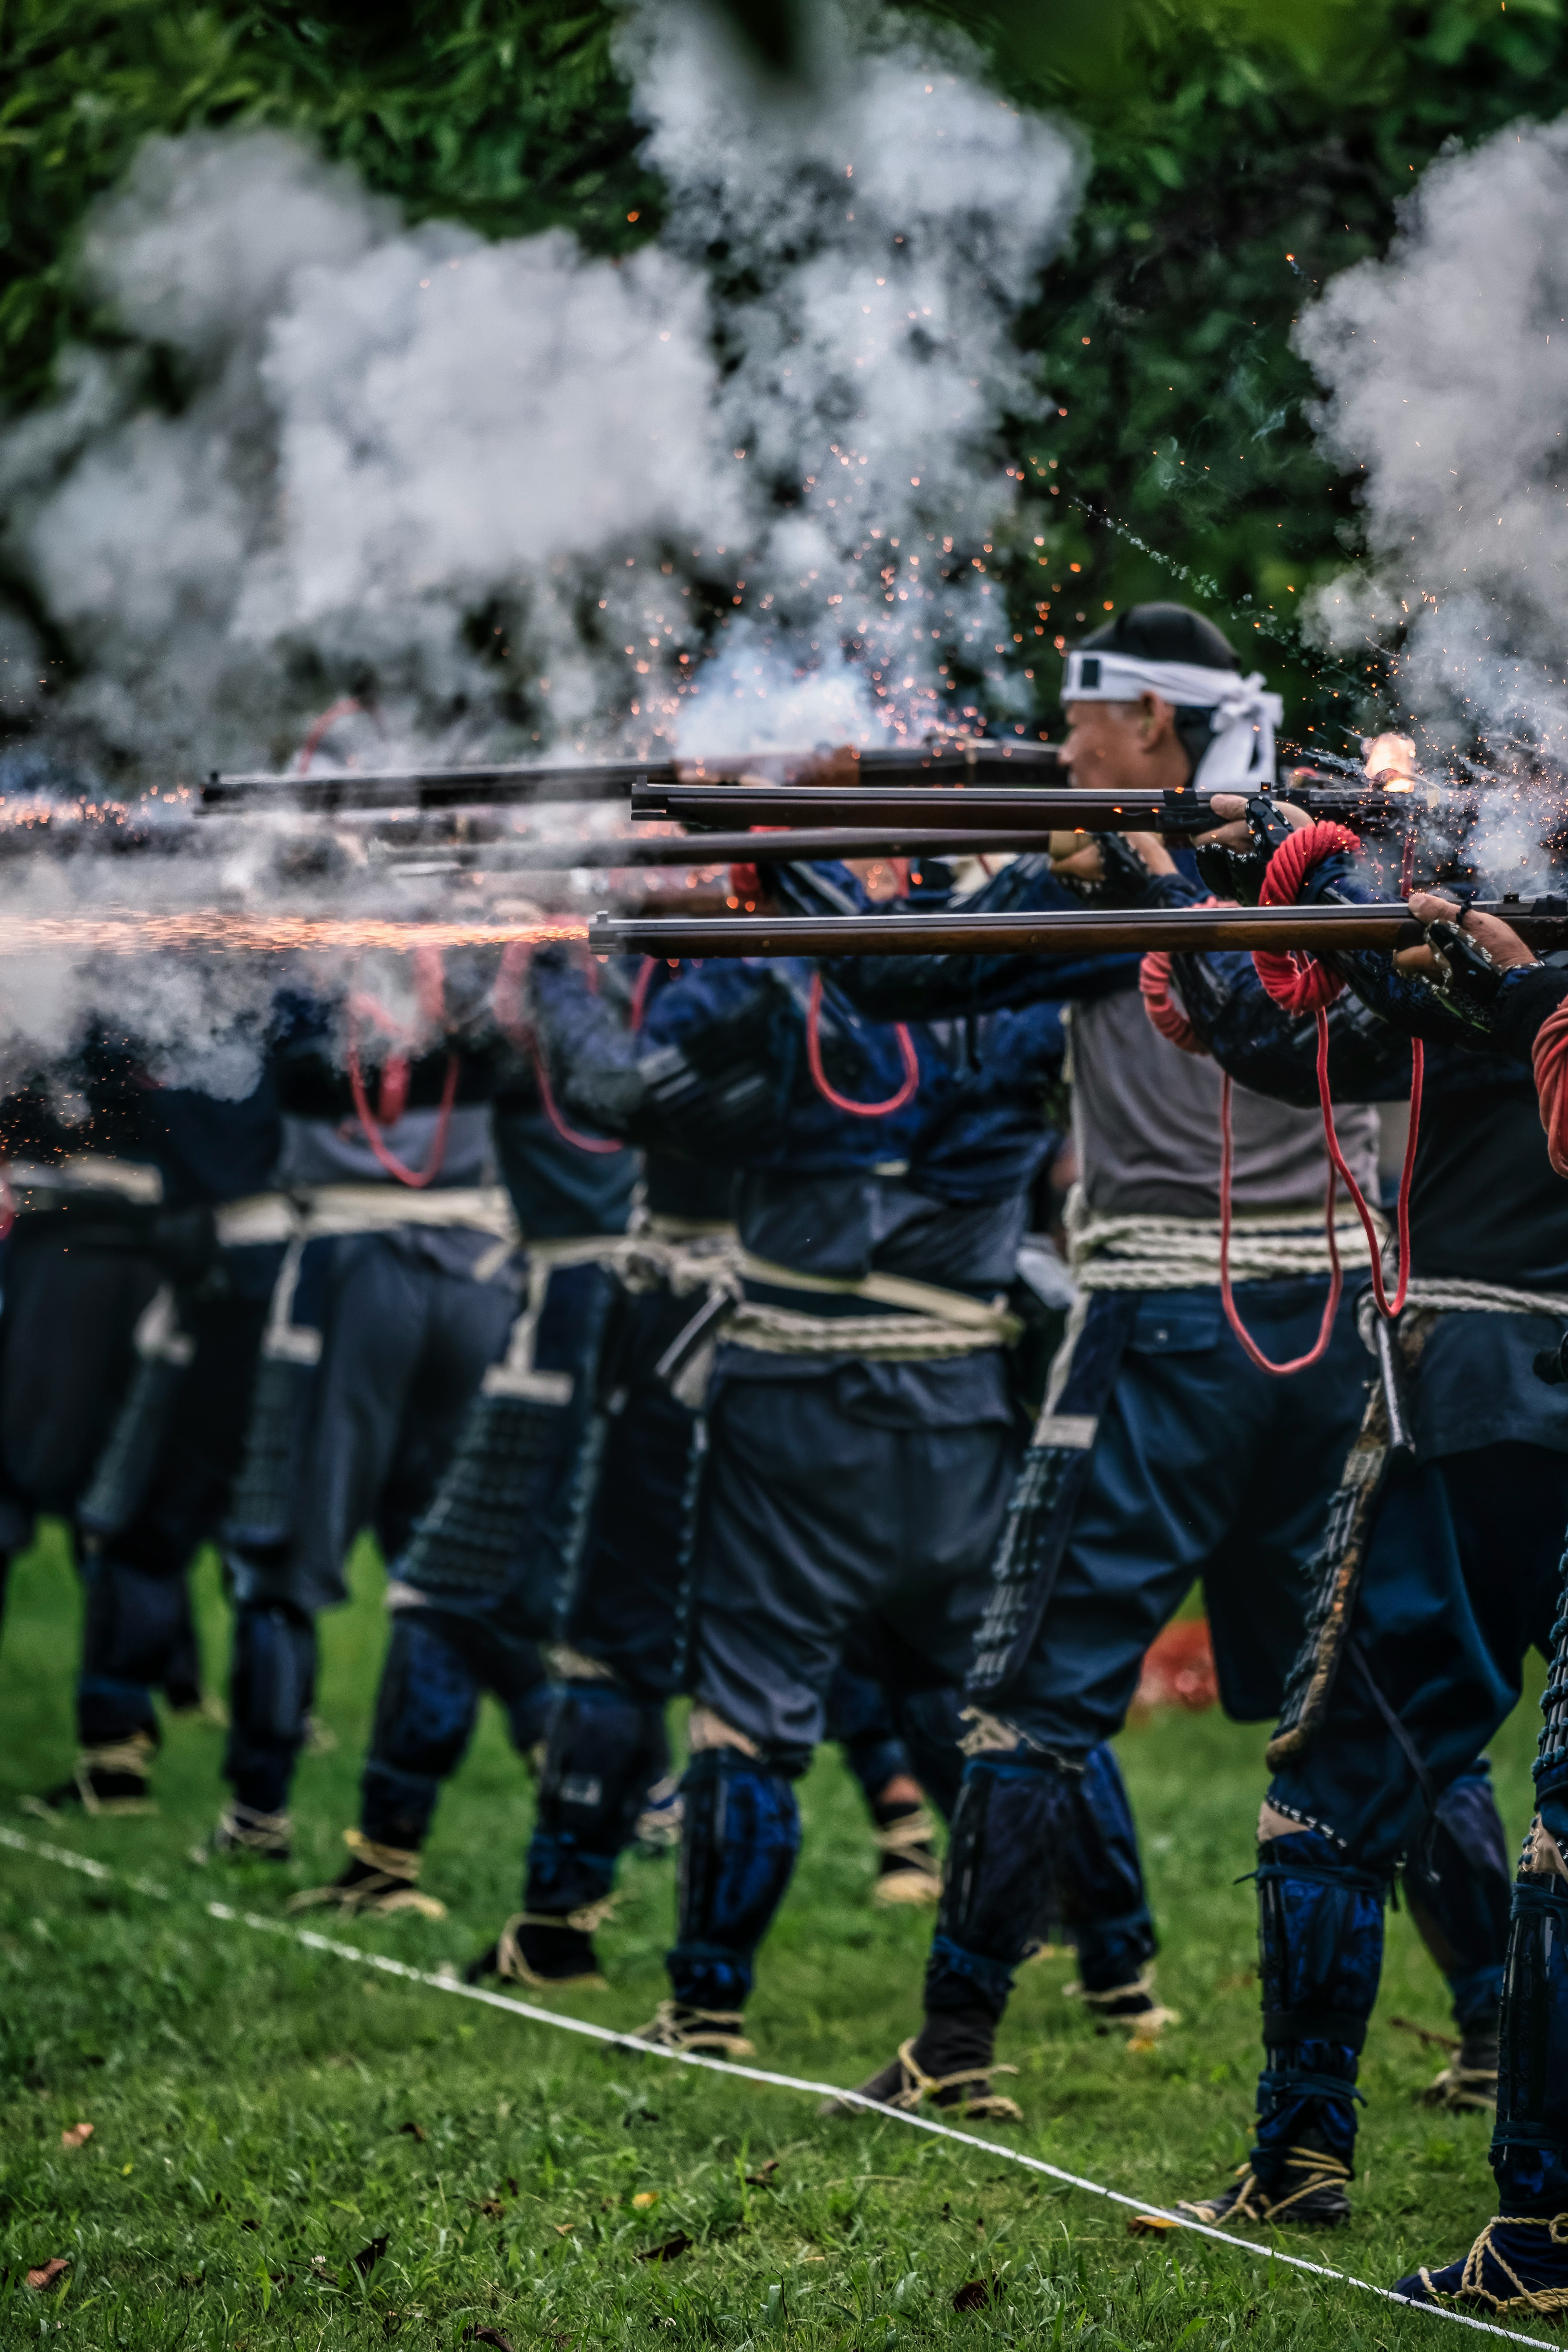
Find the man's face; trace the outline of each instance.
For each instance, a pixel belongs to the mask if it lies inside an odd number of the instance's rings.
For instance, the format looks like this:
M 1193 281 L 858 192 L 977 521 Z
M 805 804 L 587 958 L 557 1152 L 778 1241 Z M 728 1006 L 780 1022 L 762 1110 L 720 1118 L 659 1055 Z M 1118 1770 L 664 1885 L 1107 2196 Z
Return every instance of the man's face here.
M 1148 786 L 1148 717 L 1140 702 L 1073 701 L 1065 706 L 1068 730 L 1061 750 L 1061 759 L 1071 771 L 1074 786 L 1131 792 Z

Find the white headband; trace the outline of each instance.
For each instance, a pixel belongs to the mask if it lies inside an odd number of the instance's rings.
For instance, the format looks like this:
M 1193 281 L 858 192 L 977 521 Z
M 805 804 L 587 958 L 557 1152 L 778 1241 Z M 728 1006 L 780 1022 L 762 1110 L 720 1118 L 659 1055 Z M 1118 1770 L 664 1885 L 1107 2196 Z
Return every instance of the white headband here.
M 1247 675 L 1189 663 L 1148 659 L 1119 652 L 1079 651 L 1067 655 L 1062 702 L 1105 700 L 1131 702 L 1151 692 L 1175 707 L 1198 707 L 1210 712 L 1215 733 L 1191 782 L 1206 792 L 1255 790 L 1274 783 L 1276 729 L 1283 719 L 1282 698 L 1267 690 L 1261 672 Z

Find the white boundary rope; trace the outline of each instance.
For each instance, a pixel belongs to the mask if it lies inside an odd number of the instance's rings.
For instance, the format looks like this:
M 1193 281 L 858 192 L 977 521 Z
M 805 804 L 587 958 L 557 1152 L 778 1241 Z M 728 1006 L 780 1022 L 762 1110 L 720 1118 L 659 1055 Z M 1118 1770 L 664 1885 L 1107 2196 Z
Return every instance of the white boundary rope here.
M 1231 2252 L 1342 2284 L 1383 2301 L 1517 2344 L 1550 2347 L 1554 2340 L 1524 2335 L 1446 2305 L 1415 2303 L 1387 2288 L 1276 2248 L 1256 2245 L 1229 2232 L 1120 2191 L 1015 2148 L 946 2126 L 917 2113 L 893 2108 L 841 2086 L 784 2074 L 700 2053 L 660 2049 L 630 2034 L 552 2011 L 447 1975 L 427 1971 L 290 1924 L 284 1919 L 242 1912 L 211 1900 L 202 1906 L 211 1918 L 275 1937 L 438 1992 L 454 1996 L 645 2057 L 653 2057 L 780 2089 L 847 2102 L 886 2122 L 896 2123 L 991 2155 L 1141 2214 L 1146 2214 L 1223 2245 Z M 0 1844 L 103 1882 L 117 1882 L 154 1900 L 173 1901 L 170 1890 L 153 1880 L 120 1872 L 96 1860 L 0 1826 Z

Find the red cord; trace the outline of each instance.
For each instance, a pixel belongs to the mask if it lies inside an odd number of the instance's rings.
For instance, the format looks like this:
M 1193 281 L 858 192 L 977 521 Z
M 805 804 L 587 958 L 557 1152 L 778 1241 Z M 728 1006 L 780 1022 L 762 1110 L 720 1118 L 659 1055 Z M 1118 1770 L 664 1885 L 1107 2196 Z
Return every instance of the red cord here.
M 1263 906 L 1295 904 L 1307 874 L 1328 856 L 1359 850 L 1359 838 L 1348 828 L 1334 823 L 1317 822 L 1293 831 L 1270 858 L 1258 896 Z M 1342 993 L 1343 982 L 1315 957 L 1254 950 L 1253 961 L 1259 979 L 1270 997 L 1292 1013 L 1324 1010 Z
M 656 959 L 647 956 L 643 961 L 631 993 L 628 1024 L 631 1034 L 639 1034 L 646 1015 L 647 1003 L 657 962 Z
M 406 1108 L 410 1049 L 418 1042 L 416 1034 L 397 1024 L 373 995 L 353 990 L 348 999 L 347 1065 L 355 1111 L 372 1154 L 395 1180 L 412 1189 L 425 1189 L 434 1181 L 444 1162 L 460 1068 L 458 1055 L 449 1054 L 431 1154 L 423 1171 L 412 1171 L 384 1145 L 381 1125 L 395 1125 Z M 444 974 L 440 951 L 425 944 L 415 950 L 415 980 L 425 1021 L 439 1030 L 445 1023 Z M 359 1028 L 361 1020 L 369 1020 L 399 1047 L 384 1064 L 379 1094 L 379 1118 L 371 1112 L 361 1063 Z
M 504 950 L 492 998 L 497 1022 L 510 1042 L 529 1055 L 542 1105 L 552 1127 L 563 1141 L 584 1152 L 606 1156 L 625 1150 L 625 1144 L 614 1139 L 587 1137 L 567 1125 L 555 1101 L 544 1053 L 536 1032 L 522 1012 L 521 997 L 521 978 L 527 969 L 531 950 L 527 941 L 514 940 Z
M 315 752 L 334 723 L 340 719 L 361 711 L 363 707 L 358 699 L 350 698 L 337 700 L 313 721 L 308 731 L 300 751 L 298 772 L 301 775 L 308 773 Z
M 1568 1177 L 1568 1003 L 1556 1008 L 1544 1022 L 1532 1045 L 1532 1063 L 1542 1127 L 1546 1133 L 1551 1165 L 1559 1177 Z
M 1221 1111 L 1220 1235 L 1220 1283 L 1222 1300 L 1227 1321 L 1248 1359 L 1265 1373 L 1285 1378 L 1321 1361 L 1330 1343 L 1342 1290 L 1342 1272 L 1334 1228 L 1335 1171 L 1340 1163 L 1333 1138 L 1326 1075 L 1327 1038 L 1326 1015 L 1319 1013 L 1319 1072 L 1325 1128 L 1330 1139 L 1330 1167 L 1325 1197 L 1325 1227 L 1331 1263 L 1331 1283 L 1317 1339 L 1310 1351 L 1283 1364 L 1268 1360 L 1246 1328 L 1235 1302 L 1229 1266 L 1232 1202 L 1233 1129 L 1232 1120 L 1233 1079 L 1227 1072 L 1223 1080 Z
M 1196 1056 L 1206 1056 L 1208 1050 L 1200 1039 L 1184 1011 L 1170 993 L 1173 957 L 1170 951 L 1150 951 L 1141 959 L 1139 986 L 1146 1014 L 1160 1035 L 1180 1050 Z M 1196 903 L 1206 906 L 1221 903 L 1211 898 Z
M 1319 1022 L 1318 1082 L 1331 1168 L 1330 1189 L 1331 1216 L 1334 1175 L 1343 1181 L 1368 1241 L 1374 1300 L 1379 1313 L 1391 1321 L 1404 1307 L 1410 1278 L 1409 1201 L 1418 1134 L 1424 1076 L 1424 1048 L 1421 1039 L 1413 1040 L 1409 1127 L 1398 1194 L 1396 1223 L 1400 1276 L 1392 1301 L 1384 1284 L 1378 1239 L 1368 1204 L 1342 1152 L 1334 1122 L 1329 1080 L 1326 1011 L 1342 991 L 1343 983 L 1316 957 L 1254 951 L 1252 961 L 1269 997 L 1293 1013 L 1313 1011 Z M 1260 891 L 1261 905 L 1295 904 L 1306 876 L 1323 857 L 1360 847 L 1358 837 L 1341 824 L 1319 822 L 1295 830 L 1272 856 Z M 1251 1348 L 1228 1306 L 1227 1315 L 1243 1343 Z M 1228 1200 L 1222 1197 L 1222 1231 L 1228 1221 Z
M 4 1241 L 9 1234 L 16 1221 L 16 1206 L 15 1195 L 10 1181 L 9 1163 L 0 1161 L 0 1241 Z
M 356 996 L 350 999 L 347 1056 L 351 1088 L 358 1118 L 374 1157 L 398 1181 L 412 1189 L 424 1189 L 432 1184 L 444 1161 L 460 1066 L 458 1055 L 449 1055 L 440 1104 L 438 1120 L 429 1159 L 423 1171 L 412 1171 L 385 1146 L 378 1125 L 371 1112 L 360 1062 L 357 1023 L 363 1012 L 381 1013 L 374 1000 Z
M 823 1066 L 819 1034 L 824 980 L 819 969 L 813 975 L 806 1021 L 806 1049 L 809 1072 L 820 1095 L 835 1108 L 848 1114 L 865 1118 L 878 1118 L 891 1115 L 912 1099 L 919 1087 L 919 1057 L 908 1026 L 901 1023 L 895 1025 L 905 1075 L 898 1092 L 879 1104 L 862 1104 L 840 1095 L 828 1084 Z

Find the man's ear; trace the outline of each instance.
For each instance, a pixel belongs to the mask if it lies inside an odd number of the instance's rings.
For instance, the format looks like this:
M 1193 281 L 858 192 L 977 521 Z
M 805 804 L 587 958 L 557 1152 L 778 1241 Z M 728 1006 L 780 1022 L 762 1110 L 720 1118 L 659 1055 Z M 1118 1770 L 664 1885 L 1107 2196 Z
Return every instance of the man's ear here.
M 1140 696 L 1139 734 L 1144 748 L 1152 748 L 1159 739 L 1164 708 L 1159 698 L 1148 691 Z

